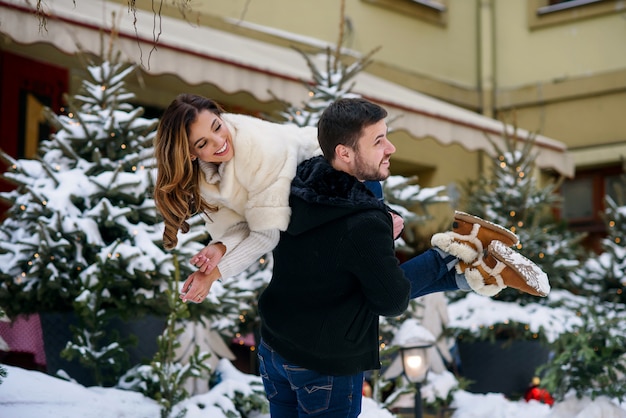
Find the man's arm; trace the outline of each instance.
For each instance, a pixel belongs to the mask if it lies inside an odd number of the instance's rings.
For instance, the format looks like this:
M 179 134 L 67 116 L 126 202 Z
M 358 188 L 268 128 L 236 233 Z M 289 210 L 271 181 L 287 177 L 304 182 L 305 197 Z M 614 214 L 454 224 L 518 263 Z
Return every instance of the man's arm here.
M 345 239 L 350 259 L 351 270 L 359 279 L 369 307 L 376 314 L 386 316 L 395 316 L 404 312 L 408 307 L 410 284 L 399 265 L 394 248 L 391 222 L 384 214 L 372 211 L 370 216 L 359 216 L 357 220 L 351 219 L 350 233 Z

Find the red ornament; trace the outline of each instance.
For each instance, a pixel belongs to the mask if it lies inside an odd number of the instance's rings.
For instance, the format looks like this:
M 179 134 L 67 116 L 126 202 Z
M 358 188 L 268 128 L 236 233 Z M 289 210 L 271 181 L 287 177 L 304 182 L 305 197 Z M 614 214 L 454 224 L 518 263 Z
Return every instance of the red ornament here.
M 365 397 L 372 397 L 372 388 L 368 381 L 366 380 L 364 380 L 362 390 L 362 395 Z
M 533 378 L 531 386 L 527 389 L 524 395 L 524 398 L 527 402 L 531 400 L 536 400 L 551 406 L 554 404 L 554 400 L 548 391 L 544 389 L 539 387 L 540 381 L 538 377 Z

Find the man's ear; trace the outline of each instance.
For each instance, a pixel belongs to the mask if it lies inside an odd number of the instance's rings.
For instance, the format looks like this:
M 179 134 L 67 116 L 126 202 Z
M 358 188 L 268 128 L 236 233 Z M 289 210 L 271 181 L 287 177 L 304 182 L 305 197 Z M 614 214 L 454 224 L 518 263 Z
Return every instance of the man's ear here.
M 348 147 L 342 144 L 338 144 L 335 149 L 335 154 L 336 158 L 345 163 L 349 164 L 352 160 L 352 150 Z

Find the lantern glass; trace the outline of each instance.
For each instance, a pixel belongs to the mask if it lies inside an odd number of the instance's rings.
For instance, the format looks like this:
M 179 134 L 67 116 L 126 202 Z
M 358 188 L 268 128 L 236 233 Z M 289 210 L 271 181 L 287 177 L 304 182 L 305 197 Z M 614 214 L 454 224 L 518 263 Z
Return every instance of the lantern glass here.
M 432 345 L 424 345 L 418 346 L 401 348 L 403 370 L 407 379 L 413 383 L 421 382 L 425 380 L 429 365 L 428 358 L 428 348 Z

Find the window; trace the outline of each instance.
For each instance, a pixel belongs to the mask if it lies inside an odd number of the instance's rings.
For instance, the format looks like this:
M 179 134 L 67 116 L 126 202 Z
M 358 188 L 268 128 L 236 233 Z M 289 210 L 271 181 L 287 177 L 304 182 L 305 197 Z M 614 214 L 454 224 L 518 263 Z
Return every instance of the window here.
M 361 0 L 361 1 L 398 12 L 423 20 L 439 25 L 444 26 L 447 24 L 447 9 L 446 0 L 366 0 Z
M 562 185 L 561 190 L 564 199 L 564 203 L 561 212 L 562 217 L 568 221 L 577 222 L 592 221 L 595 210 L 594 207 L 593 190 L 594 180 L 592 177 L 583 177 L 567 181 Z
M 625 196 L 620 196 L 622 191 L 620 187 L 622 179 L 623 170 L 621 166 L 616 166 L 600 169 L 577 171 L 575 179 L 565 180 L 561 187 L 561 194 L 563 198 L 563 204 L 561 210 L 561 216 L 575 230 L 593 233 L 597 232 L 604 233 L 605 227 L 602 215 L 605 209 L 605 198 L 607 194 L 618 201 L 626 204 Z
M 560 212 L 561 216 L 567 223 L 570 229 L 577 232 L 583 232 L 587 235 L 580 244 L 599 255 L 603 251 L 602 242 L 607 233 L 603 216 L 606 206 L 605 200 L 607 195 L 611 196 L 619 204 L 626 204 L 626 196 L 623 196 L 624 192 L 623 176 L 624 170 L 621 165 L 601 169 L 577 171 L 575 179 L 565 181 L 561 187 L 561 194 L 563 198 L 563 202 Z
M 528 24 L 531 29 L 535 29 L 552 25 L 556 25 L 589 18 L 611 13 L 623 13 L 626 9 L 622 0 L 528 0 Z

